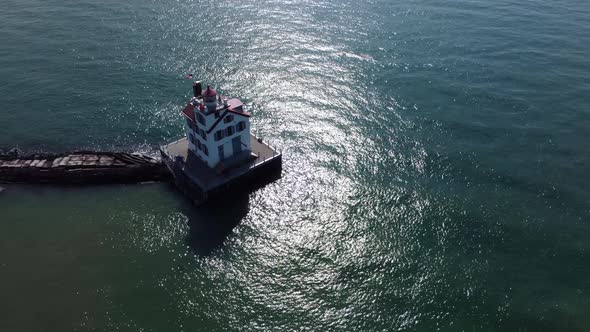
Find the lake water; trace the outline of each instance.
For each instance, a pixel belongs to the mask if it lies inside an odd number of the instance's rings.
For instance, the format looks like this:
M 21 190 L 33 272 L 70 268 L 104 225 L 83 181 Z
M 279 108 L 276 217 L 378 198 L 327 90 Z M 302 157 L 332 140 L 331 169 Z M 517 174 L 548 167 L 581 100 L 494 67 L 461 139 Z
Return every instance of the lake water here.
M 84 187 L 9 186 L 0 196 L 0 331 L 17 331 L 586 331 L 590 329 L 590 176 L 590 2 L 578 0 L 454 0 L 187 1 L 3 0 L 0 16 L 0 146 L 17 147 L 29 152 L 97 148 L 156 153 L 159 145 L 184 135 L 179 111 L 191 95 L 191 82 L 182 77 L 188 73 L 249 104 L 256 133 L 284 151 L 282 179 L 251 193 L 236 193 L 197 209 L 167 184 Z

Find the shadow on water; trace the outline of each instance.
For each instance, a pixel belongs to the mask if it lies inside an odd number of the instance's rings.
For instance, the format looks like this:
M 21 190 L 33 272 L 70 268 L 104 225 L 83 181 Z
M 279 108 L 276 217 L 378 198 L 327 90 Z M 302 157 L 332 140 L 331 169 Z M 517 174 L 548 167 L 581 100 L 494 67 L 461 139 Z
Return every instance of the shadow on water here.
M 250 192 L 242 191 L 228 194 L 197 207 L 187 202 L 184 212 L 188 219 L 189 230 L 186 238 L 186 242 L 197 255 L 208 256 L 217 249 L 221 248 L 227 238 L 247 214 L 249 209 L 249 198 Z
M 209 256 L 216 250 L 222 247 L 228 237 L 232 232 L 240 223 L 249 212 L 250 194 L 281 178 L 281 170 L 264 175 L 257 180 L 250 181 L 248 185 L 235 187 L 231 191 L 209 200 L 202 205 L 196 206 L 187 200 L 183 207 L 184 213 L 187 217 L 189 230 L 186 239 L 187 243 L 196 254 L 203 256 Z

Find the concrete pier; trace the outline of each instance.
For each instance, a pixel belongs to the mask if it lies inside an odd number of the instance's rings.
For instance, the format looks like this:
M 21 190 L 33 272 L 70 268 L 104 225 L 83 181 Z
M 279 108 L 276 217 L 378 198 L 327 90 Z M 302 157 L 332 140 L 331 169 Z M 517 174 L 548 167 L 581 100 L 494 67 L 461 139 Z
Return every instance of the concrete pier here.
M 230 189 L 250 183 L 273 179 L 280 175 L 282 164 L 282 154 L 278 151 L 254 136 L 250 134 L 251 151 L 244 151 L 247 155 L 239 155 L 226 159 L 215 168 L 208 167 L 206 163 L 188 149 L 188 140 L 184 138 L 161 147 L 162 160 L 173 174 L 176 186 L 196 202 L 200 203 L 215 195 Z

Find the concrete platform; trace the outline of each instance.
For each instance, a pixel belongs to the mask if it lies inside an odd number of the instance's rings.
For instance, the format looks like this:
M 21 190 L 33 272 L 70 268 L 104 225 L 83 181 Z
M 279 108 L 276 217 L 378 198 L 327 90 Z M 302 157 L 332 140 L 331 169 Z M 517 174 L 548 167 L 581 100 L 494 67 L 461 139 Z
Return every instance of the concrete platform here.
M 224 160 L 222 167 L 212 169 L 196 155 L 189 151 L 187 137 L 161 147 L 162 160 L 173 174 L 177 187 L 197 201 L 205 200 L 213 194 L 225 190 L 243 180 L 259 180 L 268 174 L 280 172 L 282 164 L 282 154 L 278 151 L 251 134 L 250 139 L 252 151 Z

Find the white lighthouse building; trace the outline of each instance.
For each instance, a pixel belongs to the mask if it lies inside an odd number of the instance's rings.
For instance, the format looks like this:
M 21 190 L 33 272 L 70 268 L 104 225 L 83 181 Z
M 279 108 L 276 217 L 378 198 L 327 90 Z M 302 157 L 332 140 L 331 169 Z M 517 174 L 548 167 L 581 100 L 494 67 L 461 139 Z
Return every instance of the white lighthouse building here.
M 251 188 L 280 177 L 282 166 L 282 154 L 260 138 L 250 132 L 250 114 L 246 111 L 242 102 L 236 98 L 226 99 L 209 86 L 203 90 L 200 82 L 194 82 L 193 87 L 194 96 L 181 112 L 185 120 L 185 137 L 160 147 L 162 161 L 169 170 L 176 186 L 196 203 L 200 204 L 213 197 L 241 188 Z
M 242 102 L 237 98 L 228 99 L 217 94 L 209 85 L 203 92 L 200 81 L 193 84 L 194 96 L 182 112 L 186 120 L 185 125 L 189 151 L 197 156 L 211 168 L 223 168 L 226 163 L 234 163 L 239 160 L 249 158 L 251 154 L 250 123 L 250 114 L 245 110 Z

